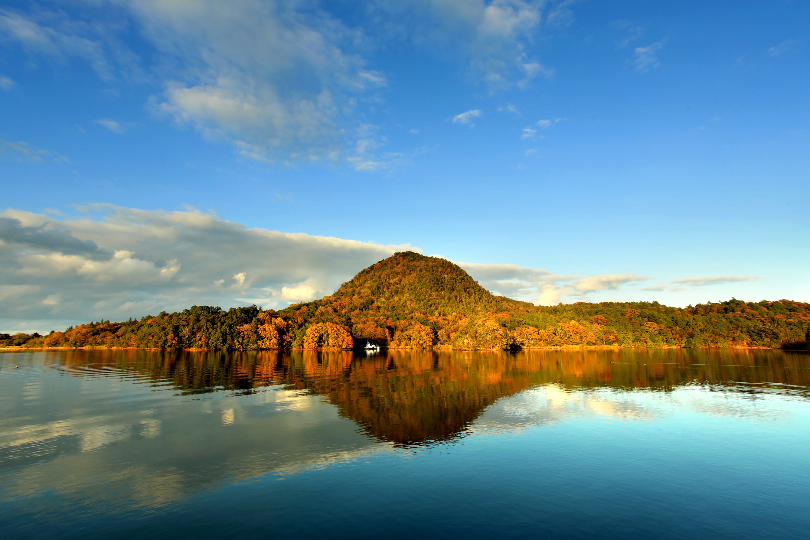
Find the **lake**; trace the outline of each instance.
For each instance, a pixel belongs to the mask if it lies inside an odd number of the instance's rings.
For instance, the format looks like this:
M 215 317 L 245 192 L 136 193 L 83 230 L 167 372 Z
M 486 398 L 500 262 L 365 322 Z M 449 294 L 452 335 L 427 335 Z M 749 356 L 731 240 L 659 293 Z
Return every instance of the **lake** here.
M 775 351 L 717 350 L 536 351 L 517 354 L 391 351 L 369 356 L 350 352 L 236 353 L 62 350 L 0 353 L 0 538 L 149 538 L 257 536 L 311 538 L 457 538 L 686 538 L 794 538 L 810 536 L 810 354 Z

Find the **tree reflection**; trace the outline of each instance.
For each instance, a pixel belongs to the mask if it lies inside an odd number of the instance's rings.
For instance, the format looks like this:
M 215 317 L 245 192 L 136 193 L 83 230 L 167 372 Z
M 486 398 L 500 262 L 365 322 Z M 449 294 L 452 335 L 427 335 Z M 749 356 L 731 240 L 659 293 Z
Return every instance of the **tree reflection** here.
M 669 390 L 686 385 L 705 385 L 717 390 L 754 393 L 786 392 L 805 398 L 810 397 L 810 371 L 807 354 L 750 350 L 673 350 L 613 350 L 533 351 L 516 354 L 489 352 L 393 351 L 368 357 L 349 351 L 330 352 L 296 351 L 290 353 L 268 352 L 163 352 L 136 350 L 100 351 L 73 350 L 50 354 L 51 363 L 70 374 L 86 376 L 122 376 L 175 387 L 183 395 L 225 390 L 240 393 L 253 393 L 272 384 L 324 396 L 344 416 L 359 424 L 370 436 L 399 445 L 411 445 L 460 437 L 485 408 L 499 399 L 537 385 L 556 384 L 567 390 L 594 388 Z

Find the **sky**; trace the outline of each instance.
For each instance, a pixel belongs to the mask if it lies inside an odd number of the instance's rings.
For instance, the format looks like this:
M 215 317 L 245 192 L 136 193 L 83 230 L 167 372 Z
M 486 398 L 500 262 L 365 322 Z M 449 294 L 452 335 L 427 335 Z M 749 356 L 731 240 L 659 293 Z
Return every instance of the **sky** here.
M 810 301 L 810 213 L 810 3 L 797 0 L 750 1 L 444 0 L 230 0 L 4 0 L 0 14 L 0 332 L 41 332 L 98 319 L 120 320 L 200 305 L 282 307 L 328 295 L 361 269 L 398 251 L 412 250 L 453 260 L 494 293 L 544 305 L 585 301 L 657 301 L 674 307 L 729 299 Z

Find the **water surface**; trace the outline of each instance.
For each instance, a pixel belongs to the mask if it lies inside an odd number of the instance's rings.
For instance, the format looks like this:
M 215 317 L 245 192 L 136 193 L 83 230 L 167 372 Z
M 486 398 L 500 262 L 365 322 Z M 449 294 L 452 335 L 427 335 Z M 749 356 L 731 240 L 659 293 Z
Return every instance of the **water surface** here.
M 366 357 L 345 353 L 172 353 L 137 351 L 65 351 L 0 353 L 0 538 L 72 537 L 216 537 L 240 535 L 351 538 L 430 536 L 604 538 L 653 537 L 803 537 L 810 528 L 810 355 L 772 351 L 664 351 L 541 351 L 518 354 L 480 353 L 394 352 Z

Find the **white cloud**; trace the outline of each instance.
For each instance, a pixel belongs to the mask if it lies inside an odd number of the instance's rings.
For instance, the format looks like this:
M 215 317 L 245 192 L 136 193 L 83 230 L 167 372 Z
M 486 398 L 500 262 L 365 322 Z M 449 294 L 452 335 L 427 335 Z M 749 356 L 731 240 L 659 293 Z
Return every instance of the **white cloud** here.
M 103 119 L 95 120 L 95 123 L 105 128 L 114 133 L 119 134 L 123 134 L 126 130 L 125 125 L 108 118 Z
M 537 133 L 537 131 L 538 130 L 527 127 L 522 129 L 521 135 L 521 139 L 530 139 L 535 137 Z
M 481 117 L 483 115 L 482 111 L 478 109 L 473 109 L 459 114 L 452 118 L 452 122 L 466 125 L 475 126 L 472 122 L 473 118 Z
M 459 266 L 469 273 L 482 287 L 497 294 L 524 301 L 535 302 L 539 291 L 545 286 L 554 281 L 564 281 L 574 279 L 568 276 L 557 276 L 546 270 L 520 266 L 512 264 L 486 264 L 462 262 L 456 262 Z
M 582 301 L 587 294 L 616 289 L 626 285 L 652 279 L 631 273 L 615 275 L 599 275 L 582 279 L 576 276 L 558 275 L 546 270 L 507 264 L 484 264 L 456 262 L 485 288 L 495 293 L 518 300 L 530 302 L 540 305 L 555 305 L 561 302 Z
M 459 266 L 471 274 L 475 279 L 489 282 L 491 281 L 521 279 L 527 281 L 534 281 L 546 278 L 554 274 L 546 270 L 527 267 L 511 264 L 489 264 L 462 262 L 456 262 Z
M 536 154 L 537 154 L 538 150 L 537 148 L 527 149 L 524 155 L 524 157 L 530 157 Z
M 716 285 L 748 281 L 753 281 L 761 279 L 760 277 L 756 276 L 712 276 L 710 277 L 691 277 L 672 280 L 671 283 L 675 285 L 679 285 L 693 287 Z
M 651 292 L 677 292 L 686 290 L 689 288 L 702 287 L 734 283 L 755 281 L 762 278 L 758 276 L 710 276 L 708 277 L 692 277 L 676 279 L 666 283 L 660 283 L 653 286 L 644 287 L 640 290 Z
M 116 320 L 207 304 L 226 307 L 256 303 L 268 308 L 281 308 L 293 301 L 307 300 L 332 291 L 367 266 L 409 246 L 381 245 L 358 241 L 248 228 L 196 210 L 167 212 L 143 210 L 105 205 L 90 205 L 81 215 L 56 219 L 49 215 L 9 210 L 0 213 L 0 295 L 4 309 L 0 319 L 0 331 L 35 321 L 40 331 L 102 318 Z M 225 286 L 226 275 L 233 286 Z
M 658 59 L 658 55 L 664 44 L 664 40 L 655 42 L 646 47 L 636 47 L 634 51 L 635 57 L 636 70 L 643 72 L 650 69 L 659 67 L 660 63 Z
M 43 305 L 53 306 L 57 306 L 61 302 L 62 296 L 60 293 L 52 294 L 42 300 Z
M 551 283 L 545 283 L 540 285 L 540 294 L 537 300 L 537 304 L 543 306 L 550 306 L 560 304 L 562 295 L 565 293 L 566 289 L 557 286 Z
M 323 295 L 319 278 L 311 278 L 292 286 L 284 286 L 281 292 L 281 296 L 283 300 L 294 303 L 310 301 L 315 299 Z
M 653 278 L 638 276 L 632 272 L 626 274 L 600 275 L 583 279 L 573 283 L 574 290 L 580 293 L 586 293 L 604 290 L 618 289 L 621 285 L 649 280 Z
M 358 171 L 371 172 L 391 169 L 406 162 L 404 154 L 395 152 L 386 152 L 380 153 L 379 150 L 387 144 L 387 139 L 379 134 L 379 126 L 366 123 L 359 126 L 355 135 L 356 142 L 353 150 L 346 160 Z
M 540 128 L 547 129 L 552 126 L 552 121 L 547 119 L 541 119 L 536 122 L 536 125 L 540 127 Z
M 224 4 L 216 0 L 201 0 L 193 3 L 148 1 L 128 3 L 131 11 L 155 46 L 171 60 L 179 62 L 185 69 L 166 81 L 164 94 L 156 99 L 155 110 L 169 115 L 178 122 L 194 126 L 205 136 L 246 143 L 256 150 L 250 156 L 264 155 L 268 159 L 325 159 L 334 152 L 341 152 L 348 142 L 344 130 L 349 125 L 357 104 L 356 96 L 386 85 L 385 77 L 379 72 L 367 69 L 363 57 L 352 52 L 356 33 L 323 10 L 311 10 L 299 2 L 245 0 Z
M 156 49 L 149 56 L 153 69 L 148 81 L 162 89 L 150 99 L 148 108 L 155 114 L 197 129 L 207 140 L 231 142 L 239 156 L 269 162 L 327 160 L 337 152 L 338 157 L 355 143 L 350 137 L 358 110 L 358 99 L 388 84 L 384 74 L 369 68 L 359 51 L 365 50 L 362 33 L 346 26 L 326 11 L 294 0 L 237 0 L 224 4 L 217 0 L 178 1 L 138 0 L 96 0 L 82 4 L 82 20 L 70 20 L 63 13 L 46 15 L 42 12 L 25 16 L 0 9 L 0 30 L 32 55 L 58 60 L 77 55 L 92 62 L 99 76 L 108 81 L 141 60 L 124 46 L 120 33 L 133 30 Z M 121 19 L 110 23 L 111 12 Z M 109 10 L 109 3 L 121 9 Z
M 490 265 L 467 263 L 457 263 L 464 269 L 482 286 L 493 293 L 528 302 L 533 302 L 537 295 L 538 288 L 543 280 L 550 279 L 552 276 L 550 272 L 543 270 L 507 264 L 501 265 Z
M 526 63 L 522 63 L 521 67 L 526 76 L 523 79 L 519 80 L 516 84 L 518 88 L 524 89 L 529 85 L 530 81 L 538 75 L 542 75 L 546 78 L 550 78 L 554 76 L 554 70 L 536 62 L 530 62 Z
M 0 89 L 8 91 L 9 90 L 16 84 L 16 82 L 10 78 L 2 75 L 0 75 Z
M 420 133 L 420 130 L 413 128 L 409 130 L 409 133 L 415 135 Z
M 381 100 L 378 90 L 389 85 L 385 74 L 373 68 L 367 59 L 378 46 L 398 39 L 466 64 L 471 75 L 494 92 L 516 86 L 523 88 L 535 78 L 554 74 L 529 53 L 542 25 L 568 17 L 570 0 L 541 2 L 522 0 L 414 0 L 371 0 L 346 24 L 331 4 L 293 0 L 236 0 L 225 3 L 218 0 L 172 1 L 150 0 L 94 0 L 77 3 L 76 9 L 53 12 L 39 10 L 27 15 L 0 9 L 0 31 L 9 43 L 24 50 L 32 60 L 45 59 L 62 62 L 75 57 L 87 59 L 104 81 L 136 79 L 156 87 L 146 107 L 156 116 L 196 130 L 206 140 L 231 144 L 239 157 L 269 163 L 345 161 L 358 170 L 390 169 L 383 158 L 358 156 L 353 151 L 359 141 L 353 136 Z M 134 33 L 152 48 L 142 57 L 126 46 Z M 104 126 L 119 134 L 126 126 L 104 118 Z M 79 13 L 72 20 L 66 13 Z

